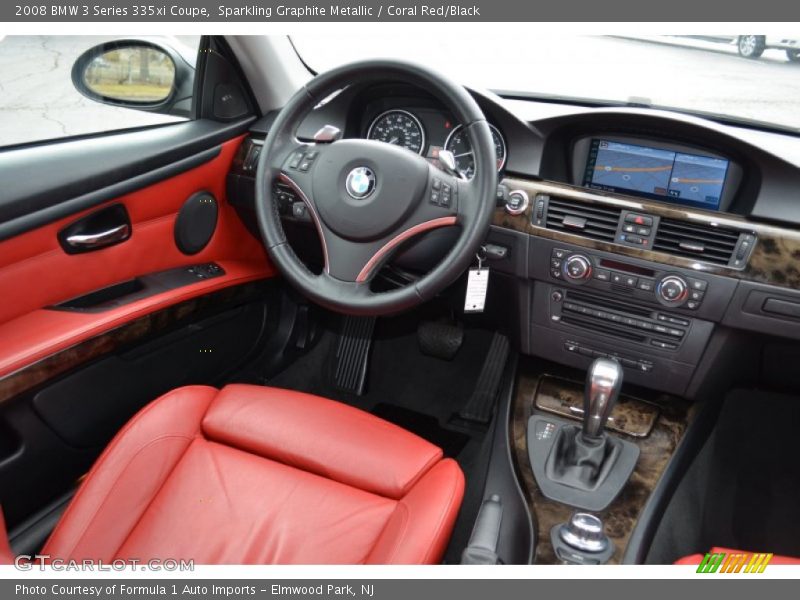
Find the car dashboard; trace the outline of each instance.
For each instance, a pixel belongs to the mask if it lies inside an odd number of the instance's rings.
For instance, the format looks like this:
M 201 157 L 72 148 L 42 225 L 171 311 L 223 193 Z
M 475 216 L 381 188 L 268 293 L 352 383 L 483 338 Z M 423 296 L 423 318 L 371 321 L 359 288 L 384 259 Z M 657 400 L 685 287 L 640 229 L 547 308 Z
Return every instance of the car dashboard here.
M 794 198 L 800 186 L 800 141 L 795 137 L 649 108 L 576 106 L 472 91 L 492 127 L 499 175 L 496 209 L 486 243 L 499 250 L 489 266 L 510 283 L 494 301 L 513 322 L 520 351 L 584 370 L 597 357 L 613 357 L 624 367 L 627 381 L 647 388 L 692 398 L 715 369 L 724 368 L 724 332 L 734 330 L 800 339 L 800 203 Z M 401 83 L 355 84 L 324 100 L 306 119 L 296 135 L 309 140 L 322 125 L 333 124 L 347 137 L 363 137 L 398 144 L 435 162 L 443 148 L 454 153 L 463 176 L 471 177 L 470 147 L 451 114 L 425 91 Z M 240 150 L 228 181 L 229 196 L 245 210 L 252 201 L 255 161 L 273 115 L 257 122 Z M 287 188 L 274 188 L 283 218 L 296 224 L 310 221 L 302 206 Z M 417 244 L 417 250 L 440 259 L 447 247 L 447 232 L 432 232 Z

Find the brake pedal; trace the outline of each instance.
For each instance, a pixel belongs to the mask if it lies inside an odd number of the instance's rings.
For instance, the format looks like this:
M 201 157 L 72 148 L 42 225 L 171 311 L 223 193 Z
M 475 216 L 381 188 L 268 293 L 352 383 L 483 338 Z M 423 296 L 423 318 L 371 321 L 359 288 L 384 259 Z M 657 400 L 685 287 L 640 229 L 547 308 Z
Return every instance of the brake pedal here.
M 496 402 L 500 383 L 510 350 L 508 338 L 501 334 L 495 332 L 483 365 L 475 388 L 470 398 L 464 407 L 458 412 L 461 419 L 485 424 L 491 420 Z
M 343 316 L 341 323 L 341 329 L 336 342 L 334 361 L 332 372 L 334 386 L 343 391 L 358 395 L 363 395 L 365 388 L 369 354 L 371 348 L 376 317 L 363 317 Z
M 419 349 L 423 354 L 449 361 L 453 359 L 462 345 L 464 336 L 463 328 L 457 325 L 446 322 L 437 321 L 437 322 L 426 321 L 421 323 L 418 328 L 417 333 Z

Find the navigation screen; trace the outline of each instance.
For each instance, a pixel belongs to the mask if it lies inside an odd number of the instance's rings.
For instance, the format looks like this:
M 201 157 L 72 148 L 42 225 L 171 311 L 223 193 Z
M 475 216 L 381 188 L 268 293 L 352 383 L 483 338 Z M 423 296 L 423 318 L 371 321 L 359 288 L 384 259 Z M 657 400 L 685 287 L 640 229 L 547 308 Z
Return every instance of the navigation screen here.
M 664 149 L 598 139 L 592 139 L 583 185 L 591 188 L 609 191 L 626 192 L 672 202 L 691 205 L 712 210 L 718 209 L 729 164 L 727 160 L 714 157 L 682 153 Z

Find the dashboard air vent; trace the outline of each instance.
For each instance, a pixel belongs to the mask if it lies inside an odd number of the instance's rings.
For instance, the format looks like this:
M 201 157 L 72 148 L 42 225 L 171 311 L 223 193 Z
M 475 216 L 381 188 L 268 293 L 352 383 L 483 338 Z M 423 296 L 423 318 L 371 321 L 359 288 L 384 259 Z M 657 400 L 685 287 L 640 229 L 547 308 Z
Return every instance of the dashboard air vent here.
M 652 249 L 675 255 L 727 266 L 733 255 L 739 238 L 739 232 L 734 230 L 703 223 L 699 223 L 662 218 L 658 227 Z
M 561 197 L 551 196 L 548 203 L 546 222 L 546 228 L 563 231 L 597 240 L 613 242 L 615 238 L 621 211 L 620 209 L 593 204 L 589 204 Z

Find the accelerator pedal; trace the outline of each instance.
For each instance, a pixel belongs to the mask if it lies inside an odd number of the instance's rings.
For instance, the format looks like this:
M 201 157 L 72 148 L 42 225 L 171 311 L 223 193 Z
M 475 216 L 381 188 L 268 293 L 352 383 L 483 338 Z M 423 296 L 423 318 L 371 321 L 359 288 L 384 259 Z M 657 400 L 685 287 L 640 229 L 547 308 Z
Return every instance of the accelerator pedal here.
M 459 412 L 459 417 L 463 420 L 486 424 L 490 422 L 493 414 L 503 373 L 509 353 L 509 342 L 507 337 L 499 333 L 495 333 L 483 365 L 475 388 L 470 398 L 466 404 Z
M 343 391 L 358 395 L 364 395 L 369 354 L 372 343 L 376 317 L 362 317 L 344 316 L 341 321 L 340 332 L 336 341 L 334 361 L 332 372 L 334 386 Z

